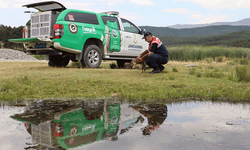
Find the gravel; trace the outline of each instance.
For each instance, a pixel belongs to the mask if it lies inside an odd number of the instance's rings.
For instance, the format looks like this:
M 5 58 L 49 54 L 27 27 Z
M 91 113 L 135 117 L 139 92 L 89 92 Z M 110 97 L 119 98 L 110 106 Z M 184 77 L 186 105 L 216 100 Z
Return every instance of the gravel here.
M 9 49 L 0 49 L 0 61 L 41 61 L 21 51 Z

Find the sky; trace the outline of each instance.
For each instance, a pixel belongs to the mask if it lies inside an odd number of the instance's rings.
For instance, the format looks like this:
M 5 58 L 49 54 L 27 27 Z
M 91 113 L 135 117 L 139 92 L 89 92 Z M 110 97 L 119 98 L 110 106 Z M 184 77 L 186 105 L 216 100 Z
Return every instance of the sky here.
M 138 26 L 153 26 L 164 27 L 179 24 L 203 24 L 217 22 L 229 22 L 238 21 L 249 17 L 250 11 L 250 0 L 57 0 L 57 2 L 61 3 L 67 8 L 84 10 L 96 12 L 112 11 L 116 11 L 120 12 L 121 17 L 129 20 Z M 44 1 L 50 1 L 48 0 L 0 0 L 0 12 L 1 16 L 0 23 L 1 24 L 9 26 L 18 26 L 25 25 L 30 18 L 30 14 L 25 14 L 24 11 L 35 11 L 35 9 L 22 7 L 22 5 Z

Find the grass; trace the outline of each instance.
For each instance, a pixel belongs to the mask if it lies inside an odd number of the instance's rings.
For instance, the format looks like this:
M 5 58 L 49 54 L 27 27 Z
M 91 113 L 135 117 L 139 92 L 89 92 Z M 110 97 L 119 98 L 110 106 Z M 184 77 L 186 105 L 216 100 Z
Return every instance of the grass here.
M 234 69 L 236 69 L 236 75 L 239 82 L 250 82 L 250 69 L 249 71 L 250 67 L 244 66 L 238 66 Z
M 248 48 L 238 48 L 234 47 L 218 46 L 206 46 L 188 45 L 183 45 L 185 46 L 172 47 L 168 47 L 168 49 L 170 56 L 170 60 L 183 61 L 190 61 L 188 60 L 194 61 L 198 61 L 206 59 L 208 62 L 215 61 L 219 62 L 223 62 L 225 58 L 244 58 L 250 60 L 250 49 Z M 206 58 L 212 58 L 212 60 L 208 59 Z
M 172 68 L 173 72 L 178 72 L 178 69 L 175 67 Z
M 165 65 L 166 69 L 161 73 L 157 74 L 148 74 L 152 70 L 148 70 L 144 73 L 139 73 L 141 70 L 125 69 L 110 69 L 109 63 L 102 63 L 101 68 L 96 69 L 86 68 L 80 68 L 70 64 L 65 68 L 49 68 L 47 63 L 33 62 L 0 62 L 0 101 L 12 101 L 30 99 L 61 98 L 65 99 L 84 98 L 101 98 L 110 97 L 112 94 L 117 93 L 119 98 L 134 100 L 166 100 L 164 101 L 180 99 L 221 100 L 221 99 L 229 101 L 250 100 L 250 83 L 245 80 L 239 82 L 238 78 L 239 76 L 235 69 L 237 66 L 241 67 L 243 66 L 237 63 L 233 66 L 229 65 L 231 61 L 234 62 L 233 58 L 232 60 L 223 60 L 226 62 L 220 63 L 208 63 L 206 60 L 193 63 L 199 66 L 195 68 L 186 67 L 184 66 L 190 63 L 186 62 L 169 61 L 168 65 Z M 250 70 L 249 66 L 245 66 L 246 70 Z
M 34 57 L 39 60 L 44 60 L 44 55 L 31 55 Z
M 76 61 L 78 62 L 72 62 L 69 66 L 69 67 L 76 68 L 81 68 L 82 66 L 81 61 Z

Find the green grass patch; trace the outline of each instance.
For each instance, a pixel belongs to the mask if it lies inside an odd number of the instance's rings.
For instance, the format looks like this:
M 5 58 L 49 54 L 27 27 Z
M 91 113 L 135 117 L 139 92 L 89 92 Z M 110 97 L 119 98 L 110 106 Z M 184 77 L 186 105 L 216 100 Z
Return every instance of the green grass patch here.
M 199 78 L 202 77 L 202 73 L 198 72 L 197 72 L 196 76 Z
M 195 68 L 191 68 L 189 71 L 190 76 L 191 75 L 195 75 L 196 73 L 196 69 Z
M 241 58 L 240 60 L 240 64 L 243 65 L 248 65 L 248 60 L 245 58 Z
M 178 69 L 175 67 L 172 68 L 173 72 L 178 72 Z
M 233 66 L 234 66 L 238 63 L 234 62 L 228 62 L 228 65 Z
M 205 77 L 210 78 L 220 78 L 224 77 L 224 74 L 222 72 L 218 72 L 218 70 L 211 70 L 213 71 L 209 70 L 205 70 Z
M 44 60 L 44 55 L 34 55 L 32 56 L 39 60 Z
M 144 73 L 139 73 L 141 70 L 133 69 L 110 69 L 109 63 L 102 63 L 101 67 L 96 69 L 88 68 L 76 68 L 71 65 L 65 68 L 56 68 L 48 67 L 48 63 L 38 62 L 0 62 L 0 101 L 12 101 L 28 99 L 35 99 L 58 98 L 66 99 L 83 98 L 107 98 L 116 92 L 119 98 L 131 100 L 159 100 L 170 101 L 178 99 L 194 99 L 219 100 L 221 99 L 230 101 L 233 100 L 250 100 L 250 82 L 246 80 L 249 66 L 246 66 L 246 75 L 244 69 L 236 71 L 235 67 L 230 66 L 227 62 L 223 63 L 213 64 L 207 63 L 206 60 L 197 63 L 200 69 L 185 67 L 186 62 L 181 62 L 171 61 L 164 67 L 166 68 L 162 73 L 156 74 L 148 74 L 152 70 L 148 70 Z M 239 76 L 238 74 L 244 74 L 246 78 L 241 77 L 244 80 L 238 80 Z M 179 71 L 177 72 L 170 71 L 175 67 Z M 208 69 L 207 66 L 213 66 L 212 69 Z M 194 71 L 196 73 L 190 73 L 190 69 Z
M 206 59 L 206 61 L 210 63 L 210 62 L 214 61 L 223 62 L 224 60 L 224 58 L 245 58 L 249 60 L 250 60 L 250 49 L 248 48 L 227 47 L 225 46 L 206 46 L 188 45 L 182 45 L 184 46 L 168 47 L 168 49 L 170 56 L 170 60 L 181 61 L 198 61 Z
M 234 69 L 236 70 L 236 75 L 239 82 L 250 82 L 250 69 L 249 71 L 250 67 L 244 66 L 238 66 Z
M 73 68 L 82 68 L 82 66 L 81 61 L 76 61 L 78 62 L 72 62 L 69 66 Z
M 214 66 L 209 66 L 206 68 L 210 69 L 214 69 Z
M 223 60 L 223 57 L 217 57 L 216 60 L 216 62 L 223 62 L 224 58 Z

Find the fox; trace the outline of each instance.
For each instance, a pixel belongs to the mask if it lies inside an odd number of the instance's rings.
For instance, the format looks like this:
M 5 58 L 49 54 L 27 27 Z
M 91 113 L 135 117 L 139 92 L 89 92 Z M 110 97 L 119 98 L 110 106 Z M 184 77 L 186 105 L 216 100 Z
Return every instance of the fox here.
M 141 70 L 140 74 L 141 73 L 146 71 L 146 65 L 144 61 L 148 59 L 148 54 L 149 54 L 148 50 L 145 50 L 140 56 L 140 58 L 143 60 L 136 59 L 138 58 L 134 58 L 131 62 L 132 66 L 133 65 L 132 69 L 136 68 L 136 66 L 140 66 L 139 67 Z
M 133 65 L 132 69 L 135 69 L 137 65 L 138 67 L 139 65 L 139 67 L 141 70 L 140 74 L 141 73 L 146 71 L 146 66 L 144 61 L 140 62 L 138 59 L 134 58 L 131 62 L 132 66 Z

